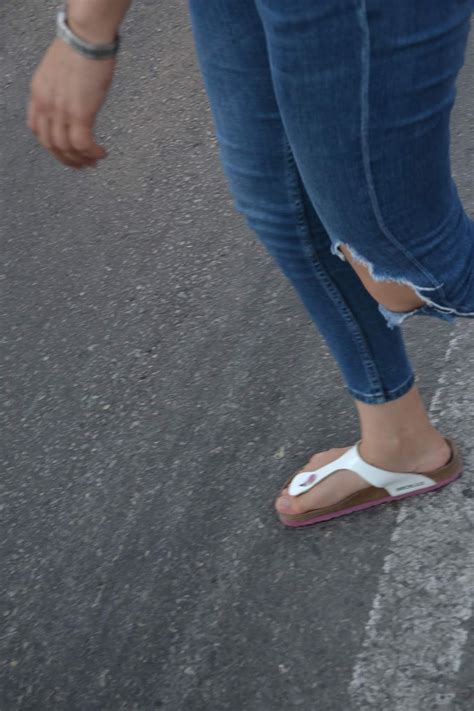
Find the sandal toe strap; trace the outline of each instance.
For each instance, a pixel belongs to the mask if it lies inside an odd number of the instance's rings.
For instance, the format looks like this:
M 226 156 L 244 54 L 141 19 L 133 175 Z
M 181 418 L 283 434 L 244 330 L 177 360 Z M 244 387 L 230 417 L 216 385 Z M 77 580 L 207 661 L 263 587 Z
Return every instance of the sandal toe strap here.
M 392 496 L 410 492 L 429 487 L 435 484 L 434 480 L 425 475 L 411 472 L 397 472 L 385 470 L 374 466 L 363 460 L 359 452 L 358 443 L 338 458 L 330 463 L 312 471 L 305 471 L 297 473 L 289 485 L 288 492 L 291 496 L 297 496 L 304 493 L 338 470 L 347 469 L 356 473 L 369 484 L 377 488 L 384 488 Z

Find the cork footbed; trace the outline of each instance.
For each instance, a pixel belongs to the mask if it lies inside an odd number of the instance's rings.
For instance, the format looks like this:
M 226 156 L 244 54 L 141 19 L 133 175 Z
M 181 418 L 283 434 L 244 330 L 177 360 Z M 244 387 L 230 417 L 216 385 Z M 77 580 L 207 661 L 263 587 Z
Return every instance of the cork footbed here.
M 459 477 L 462 472 L 462 460 L 456 443 L 449 438 L 444 437 L 451 449 L 451 457 L 445 465 L 431 472 L 421 472 L 426 476 L 433 480 L 434 484 L 424 489 L 396 496 L 390 496 L 384 488 L 378 488 L 370 486 L 350 496 L 331 506 L 312 510 L 297 514 L 285 514 L 276 512 L 282 524 L 294 527 L 325 521 L 360 510 L 384 503 L 401 499 L 435 490 L 450 483 Z M 280 491 L 280 496 L 284 489 L 288 487 L 291 481 L 300 470 L 288 478 Z

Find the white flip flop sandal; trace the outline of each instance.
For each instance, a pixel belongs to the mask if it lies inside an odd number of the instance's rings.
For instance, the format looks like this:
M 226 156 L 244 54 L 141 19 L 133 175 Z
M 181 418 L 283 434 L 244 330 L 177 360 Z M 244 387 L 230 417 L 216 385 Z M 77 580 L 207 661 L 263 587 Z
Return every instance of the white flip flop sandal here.
M 463 465 L 457 446 L 451 439 L 445 438 L 451 449 L 451 458 L 445 465 L 431 472 L 425 473 L 388 471 L 371 465 L 362 458 L 359 452 L 359 442 L 337 459 L 315 470 L 299 472 L 288 479 L 282 490 L 288 487 L 288 495 L 298 496 L 306 492 L 337 471 L 343 469 L 351 470 L 367 482 L 370 486 L 329 507 L 316 509 L 299 514 L 290 514 L 277 512 L 280 520 L 285 526 L 296 527 L 314 524 L 382 504 L 403 499 L 411 496 L 436 490 L 452 482 L 462 475 Z

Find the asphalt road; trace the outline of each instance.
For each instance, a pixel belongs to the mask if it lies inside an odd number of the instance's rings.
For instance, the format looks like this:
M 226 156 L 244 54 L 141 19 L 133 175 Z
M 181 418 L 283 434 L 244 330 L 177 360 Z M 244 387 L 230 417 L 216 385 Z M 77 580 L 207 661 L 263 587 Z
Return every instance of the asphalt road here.
M 390 506 L 313 528 L 289 531 L 277 524 L 272 501 L 282 481 L 316 450 L 352 443 L 358 435 L 355 414 L 332 359 L 287 282 L 234 210 L 218 160 L 209 109 L 196 65 L 185 2 L 137 2 L 126 22 L 118 75 L 97 127 L 111 154 L 98 170 L 76 173 L 57 164 L 39 148 L 24 124 L 29 77 L 54 31 L 54 2 L 4 2 L 0 11 L 1 288 L 2 438 L 3 471 L 0 480 L 0 710 L 277 711 L 302 707 L 322 711 L 377 707 L 377 676 L 371 677 L 364 653 L 381 635 L 372 611 L 387 578 L 387 556 L 406 515 L 416 511 L 419 519 L 409 534 L 422 539 L 437 510 L 424 516 L 420 502 Z M 448 428 L 456 417 L 460 383 L 468 414 L 471 403 L 472 340 L 463 326 L 413 318 L 404 328 L 424 396 Z M 429 634 L 410 662 L 421 673 L 413 677 L 410 701 L 386 687 L 385 710 L 428 711 L 439 708 L 472 710 L 474 643 L 471 592 L 466 584 L 453 669 L 434 696 L 425 692 L 421 656 L 440 653 L 444 637 Z M 468 210 L 474 213 L 474 44 L 472 40 L 453 120 L 453 168 Z M 452 591 L 460 590 L 472 568 L 468 550 L 450 548 Z M 450 511 L 450 525 L 467 542 L 474 540 L 461 504 Z M 425 608 L 435 625 L 449 618 L 448 603 Z M 383 634 L 397 640 L 397 617 L 385 613 Z M 456 490 L 472 501 L 470 469 Z M 394 646 L 386 664 L 397 665 L 398 649 Z M 404 550 L 400 567 L 417 560 Z M 430 496 L 439 507 L 448 495 Z M 468 427 L 461 445 L 470 450 Z M 451 398 L 450 376 L 459 388 Z

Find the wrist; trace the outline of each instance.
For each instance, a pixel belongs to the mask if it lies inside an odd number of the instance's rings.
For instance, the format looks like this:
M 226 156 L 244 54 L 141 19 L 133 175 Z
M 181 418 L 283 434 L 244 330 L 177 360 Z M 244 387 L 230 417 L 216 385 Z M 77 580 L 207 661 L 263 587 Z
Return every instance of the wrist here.
M 91 14 L 91 2 L 78 2 L 77 1 L 69 4 L 66 11 L 67 23 L 72 32 L 77 35 L 80 39 L 92 44 L 107 44 L 114 41 L 117 35 L 118 28 L 116 24 L 106 17 L 101 16 L 96 13 Z

